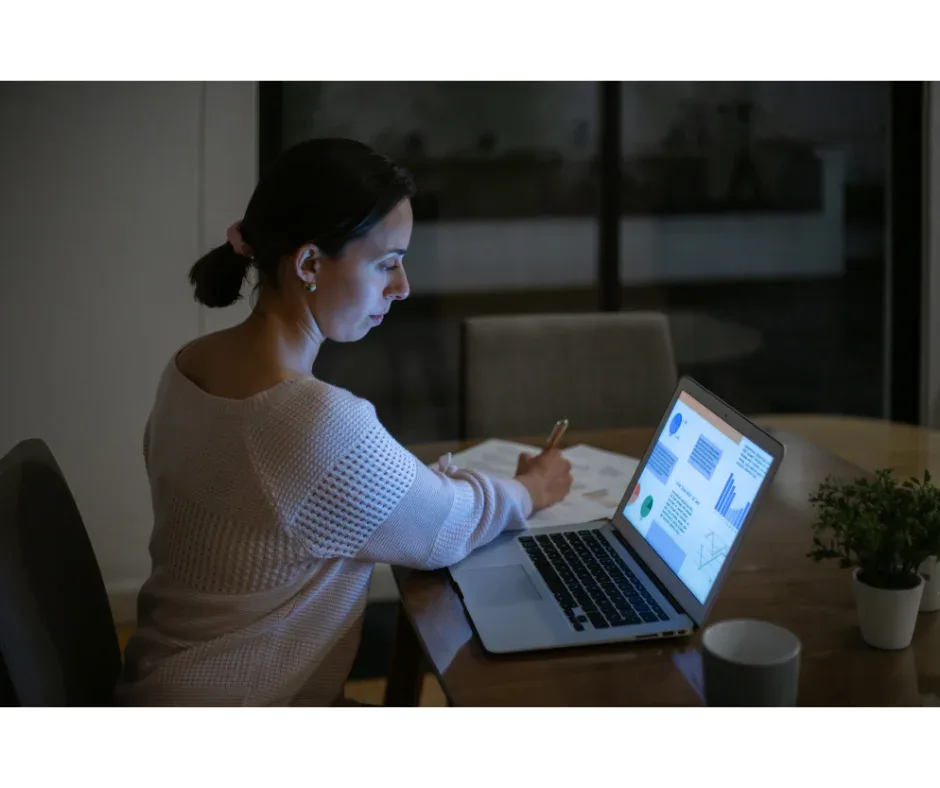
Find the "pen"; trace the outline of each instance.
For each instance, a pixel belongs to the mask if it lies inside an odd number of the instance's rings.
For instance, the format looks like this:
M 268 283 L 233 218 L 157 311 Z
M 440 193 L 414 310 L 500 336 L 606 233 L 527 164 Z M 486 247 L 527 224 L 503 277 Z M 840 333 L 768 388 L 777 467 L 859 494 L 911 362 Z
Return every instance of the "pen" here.
M 568 427 L 569 423 L 567 418 L 557 421 L 548 438 L 544 451 L 549 451 L 555 448 L 556 445 L 564 435 Z

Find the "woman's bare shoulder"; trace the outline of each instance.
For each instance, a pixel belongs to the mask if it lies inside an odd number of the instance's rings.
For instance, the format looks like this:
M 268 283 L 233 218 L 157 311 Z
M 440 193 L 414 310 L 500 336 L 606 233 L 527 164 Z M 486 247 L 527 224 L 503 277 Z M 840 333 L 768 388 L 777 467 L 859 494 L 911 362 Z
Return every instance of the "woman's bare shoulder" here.
M 181 373 L 207 394 L 218 397 L 237 400 L 249 398 L 268 390 L 288 380 L 276 364 L 244 343 L 230 328 L 200 337 L 182 348 L 176 356 L 176 365 Z

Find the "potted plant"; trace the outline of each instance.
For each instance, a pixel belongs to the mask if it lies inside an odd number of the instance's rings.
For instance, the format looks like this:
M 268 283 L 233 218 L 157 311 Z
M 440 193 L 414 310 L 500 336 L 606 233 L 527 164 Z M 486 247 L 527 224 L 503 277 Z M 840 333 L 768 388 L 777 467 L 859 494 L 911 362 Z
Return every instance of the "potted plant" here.
M 926 473 L 923 481 L 913 479 L 900 483 L 888 469 L 877 470 L 874 477 L 843 481 L 827 478 L 809 499 L 819 513 L 813 525 L 813 547 L 808 555 L 815 560 L 838 559 L 842 568 L 853 568 L 853 584 L 859 623 L 863 638 L 869 645 L 884 649 L 904 649 L 911 643 L 924 587 L 924 579 L 918 570 L 931 553 L 928 543 L 931 523 L 936 511 L 937 499 Z
M 924 588 L 919 609 L 923 612 L 932 612 L 940 610 L 940 554 L 940 489 L 931 484 L 929 472 L 925 472 L 924 484 L 919 487 L 918 491 L 924 498 L 922 505 L 922 515 L 926 529 L 924 547 L 928 556 L 918 569 L 924 578 Z

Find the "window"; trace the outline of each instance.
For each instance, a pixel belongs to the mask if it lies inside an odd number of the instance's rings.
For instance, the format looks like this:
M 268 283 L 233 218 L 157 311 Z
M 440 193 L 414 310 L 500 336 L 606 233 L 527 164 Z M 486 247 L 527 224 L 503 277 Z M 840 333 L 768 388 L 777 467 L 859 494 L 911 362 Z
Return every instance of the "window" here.
M 906 419 L 916 405 L 919 352 L 909 344 L 910 327 L 919 321 L 916 292 L 921 263 L 913 217 L 919 216 L 919 83 L 270 83 L 262 92 L 262 162 L 286 146 L 313 136 L 355 137 L 402 161 L 416 177 L 415 232 L 406 263 L 413 296 L 393 311 L 381 329 L 354 346 L 326 345 L 317 361 L 316 373 L 371 400 L 391 432 L 404 442 L 454 438 L 459 430 L 458 328 L 464 316 L 487 313 L 657 308 L 669 316 L 679 368 L 746 412 L 824 412 Z

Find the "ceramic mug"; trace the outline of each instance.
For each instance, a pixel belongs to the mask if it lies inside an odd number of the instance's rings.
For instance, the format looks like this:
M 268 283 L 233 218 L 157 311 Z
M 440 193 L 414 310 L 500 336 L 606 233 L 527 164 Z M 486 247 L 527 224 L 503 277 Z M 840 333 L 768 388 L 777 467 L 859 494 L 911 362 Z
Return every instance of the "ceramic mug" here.
M 799 639 L 787 629 L 764 621 L 742 619 L 722 621 L 706 628 L 702 636 L 703 675 L 705 700 L 708 706 L 795 706 L 797 701 L 801 647 Z

